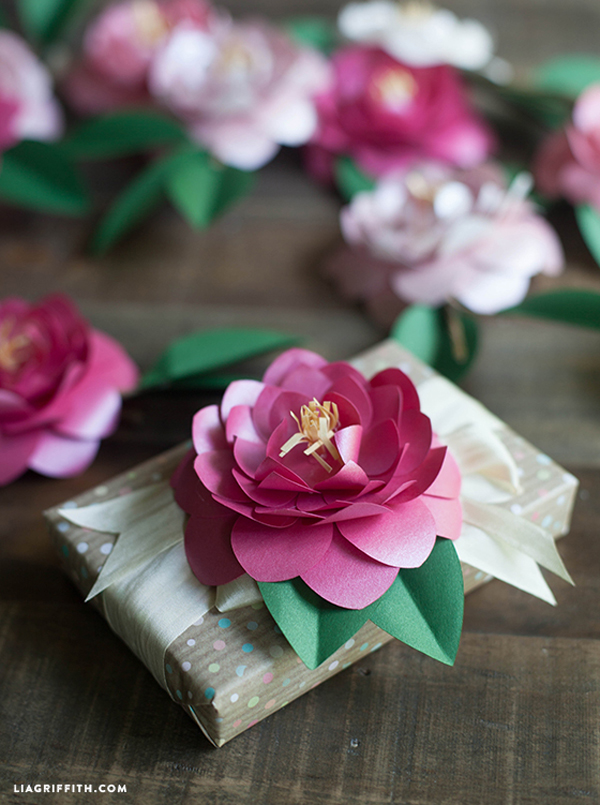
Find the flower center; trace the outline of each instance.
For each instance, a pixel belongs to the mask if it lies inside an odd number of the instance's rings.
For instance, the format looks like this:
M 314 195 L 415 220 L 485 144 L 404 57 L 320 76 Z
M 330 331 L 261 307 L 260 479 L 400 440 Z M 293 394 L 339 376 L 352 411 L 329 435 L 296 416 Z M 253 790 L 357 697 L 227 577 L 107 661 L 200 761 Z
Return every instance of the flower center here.
M 15 323 L 13 319 L 7 319 L 0 324 L 0 370 L 13 374 L 17 372 L 29 357 L 32 344 L 31 340 L 24 333 L 20 332 L 12 333 Z
M 135 0 L 132 7 L 132 11 L 137 31 L 139 38 L 143 44 L 150 47 L 156 44 L 165 36 L 168 31 L 168 26 L 156 2 L 152 0 Z
M 373 81 L 372 93 L 377 101 L 387 108 L 394 112 L 401 112 L 408 106 L 416 94 L 417 90 L 417 85 L 412 75 L 407 71 L 401 68 L 390 68 L 384 72 Z
M 280 450 L 280 457 L 284 456 L 300 443 L 307 443 L 308 447 L 304 451 L 305 455 L 314 457 L 327 472 L 331 472 L 332 468 L 319 452 L 328 454 L 336 461 L 342 462 L 341 456 L 331 440 L 339 423 L 339 412 L 336 403 L 328 401 L 321 403 L 314 399 L 301 407 L 299 419 L 293 412 L 289 412 L 298 425 L 298 432 L 288 439 Z

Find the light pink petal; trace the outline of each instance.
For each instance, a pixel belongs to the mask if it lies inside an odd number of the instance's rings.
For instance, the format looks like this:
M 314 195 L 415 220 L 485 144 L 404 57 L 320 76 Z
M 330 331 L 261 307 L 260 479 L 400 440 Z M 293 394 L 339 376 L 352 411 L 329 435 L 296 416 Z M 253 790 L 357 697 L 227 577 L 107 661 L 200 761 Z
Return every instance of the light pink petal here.
M 253 478 L 256 472 L 266 457 L 266 447 L 263 442 L 259 442 L 247 441 L 238 437 L 235 442 L 233 450 L 234 458 L 241 470 L 249 476 Z
M 363 429 L 361 425 L 353 425 L 339 429 L 334 435 L 333 441 L 344 463 L 353 462 L 358 463 L 358 457 L 360 452 Z
M 363 469 L 354 462 L 348 462 L 335 474 L 316 484 L 314 488 L 319 491 L 333 490 L 358 491 L 362 490 L 370 480 Z
M 530 278 L 500 273 L 495 274 L 478 272 L 473 278 L 472 284 L 461 283 L 461 288 L 455 292 L 456 298 L 466 307 L 476 313 L 484 315 L 491 315 L 519 304 L 526 296 L 529 288 Z
M 53 477 L 70 477 L 83 471 L 91 464 L 97 453 L 99 446 L 99 440 L 88 441 L 72 439 L 47 431 L 40 437 L 35 449 L 29 460 L 29 467 L 39 473 Z
M 402 393 L 402 410 L 420 409 L 420 402 L 417 391 L 415 386 L 408 376 L 398 368 L 389 368 L 378 373 L 371 379 L 370 384 L 373 389 L 377 389 L 383 386 L 395 386 L 399 388 Z
M 323 374 L 312 367 L 300 366 L 289 372 L 282 380 L 281 387 L 287 390 L 298 392 L 304 396 L 306 402 L 315 398 L 320 402 L 326 399 L 325 394 L 331 384 L 329 379 Z
M 254 127 L 254 121 L 249 117 L 242 121 L 217 120 L 213 123 L 204 123 L 193 127 L 191 131 L 194 138 L 201 144 L 207 146 L 220 161 L 227 165 L 246 171 L 255 171 L 262 167 L 273 159 L 280 147 L 274 140 Z
M 266 371 L 262 381 L 269 385 L 280 385 L 284 377 L 293 370 L 302 365 L 308 366 L 315 369 L 319 369 L 327 365 L 327 361 L 319 355 L 313 352 L 299 348 L 292 348 L 283 353 L 274 360 Z
M 458 499 L 447 499 L 424 494 L 420 499 L 427 507 L 433 516 L 435 521 L 436 535 L 454 540 L 457 539 L 461 533 L 463 520 L 461 503 Z
M 391 419 L 378 424 L 363 435 L 359 460 L 359 464 L 370 477 L 380 475 L 389 470 L 395 462 L 397 463 L 401 453 L 398 429 L 395 423 Z
M 308 570 L 323 557 L 332 540 L 333 530 L 332 525 L 305 525 L 300 523 L 281 530 L 276 530 L 239 518 L 234 525 L 231 537 L 232 548 L 237 558 L 248 574 L 257 581 L 274 582 L 287 580 L 295 577 Z
M 253 380 L 238 380 L 231 383 L 225 392 L 222 400 L 220 411 L 222 420 L 225 424 L 233 407 L 242 405 L 253 407 L 258 399 L 264 387 L 261 382 Z
M 101 378 L 122 392 L 127 392 L 134 389 L 139 379 L 139 370 L 135 364 L 119 343 L 106 334 L 96 330 L 91 330 L 90 337 L 89 370 L 97 379 Z
M 334 604 L 349 609 L 362 609 L 381 597 L 391 585 L 397 576 L 398 569 L 373 560 L 342 537 L 340 533 L 336 530 L 329 548 L 321 560 L 310 569 L 301 574 L 302 580 L 321 597 Z
M 224 498 L 242 502 L 246 502 L 247 498 L 240 489 L 232 473 L 236 465 L 230 450 L 206 452 L 196 457 L 194 464 L 194 468 L 202 483 L 214 494 Z
M 573 122 L 577 128 L 586 133 L 596 133 L 600 128 L 600 84 L 596 83 L 586 88 L 579 97 L 576 102 L 573 111 Z
M 35 450 L 40 435 L 40 431 L 33 431 L 18 436 L 8 437 L 0 434 L 0 485 L 8 484 L 24 473 L 27 468 L 30 457 Z
M 252 416 L 252 410 L 250 406 L 244 405 L 239 405 L 232 408 L 227 419 L 226 430 L 226 436 L 228 443 L 232 444 L 235 437 L 240 437 L 246 441 L 255 442 L 260 442 L 261 438 L 256 430 Z
M 237 519 L 237 514 L 226 518 L 219 518 L 207 519 L 199 517 L 191 517 L 186 527 L 184 541 L 185 552 L 192 571 L 200 582 L 209 586 L 225 584 L 241 576 L 244 572 L 232 551 L 230 538 L 232 530 Z
M 217 450 L 227 450 L 227 444 L 224 429 L 219 416 L 219 409 L 217 405 L 212 405 L 201 409 L 195 414 L 192 424 L 192 437 L 195 450 L 198 455 Z
M 383 515 L 389 512 L 389 508 L 381 505 L 369 502 L 357 501 L 325 517 L 322 522 L 327 523 L 340 522 L 346 520 L 359 520 L 362 518 Z M 340 505 L 343 505 L 343 501 L 340 501 Z
M 447 450 L 440 470 L 437 476 L 433 482 L 427 489 L 427 494 L 445 498 L 458 498 L 461 488 L 461 476 L 460 471 L 456 462 L 449 450 Z
M 64 414 L 55 425 L 55 430 L 66 436 L 77 439 L 101 439 L 113 432 L 117 426 L 121 407 L 121 395 L 116 389 L 108 387 L 105 380 L 98 380 L 88 373 L 77 386 L 70 391 L 63 400 Z

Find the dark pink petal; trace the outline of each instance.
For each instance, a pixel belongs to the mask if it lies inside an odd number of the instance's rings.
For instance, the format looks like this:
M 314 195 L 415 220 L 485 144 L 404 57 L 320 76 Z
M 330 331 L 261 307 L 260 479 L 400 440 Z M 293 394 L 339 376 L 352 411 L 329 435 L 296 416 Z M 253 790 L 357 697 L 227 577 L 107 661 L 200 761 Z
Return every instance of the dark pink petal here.
M 345 520 L 358 520 L 365 517 L 371 517 L 385 514 L 389 512 L 389 508 L 375 503 L 364 501 L 358 501 L 344 506 L 345 501 L 339 501 L 340 508 L 336 511 L 324 518 L 323 522 L 339 522 Z
M 298 495 L 296 504 L 299 511 L 304 513 L 319 512 L 324 509 L 328 509 L 332 507 L 329 505 L 321 494 L 312 492 L 314 493 L 302 493 Z M 338 505 L 336 500 L 334 507 Z
M 297 482 L 289 478 L 284 477 L 276 471 L 273 471 L 266 476 L 259 484 L 260 488 L 276 490 L 292 490 L 295 492 L 304 492 L 309 488 L 304 482 Z
M 334 604 L 349 609 L 362 609 L 381 597 L 392 584 L 399 570 L 373 560 L 342 537 L 336 528 L 330 547 L 320 561 L 301 575 L 302 580 L 321 597 Z
M 286 442 L 290 435 L 294 432 L 287 421 L 283 421 L 274 431 L 267 445 L 267 461 L 273 462 L 271 466 L 265 463 L 257 470 L 255 478 L 261 480 L 269 473 L 264 471 L 274 469 L 283 476 L 288 477 L 300 484 L 304 484 L 309 488 L 314 488 L 317 483 L 328 477 L 327 470 L 322 467 L 315 458 L 304 454 L 307 445 L 302 443 L 295 446 L 281 458 L 279 455 L 281 448 Z M 331 460 L 335 465 L 336 461 Z
M 385 564 L 396 567 L 419 567 L 430 554 L 436 539 L 436 527 L 434 518 L 426 505 L 421 500 L 415 500 L 399 505 L 392 505 L 386 514 L 359 521 L 351 520 L 339 522 L 338 527 L 343 536 L 370 557 Z
M 256 429 L 262 439 L 267 442 L 270 437 L 273 429 L 270 424 L 270 416 L 272 407 L 275 401 L 282 392 L 279 388 L 272 386 L 265 386 L 254 406 L 252 410 L 253 421 Z
M 192 424 L 192 437 L 195 450 L 198 455 L 209 452 L 227 449 L 227 443 L 223 426 L 220 419 L 219 408 L 215 404 L 201 409 L 195 414 Z
M 241 490 L 231 471 L 237 466 L 229 449 L 204 453 L 196 457 L 194 464 L 194 468 L 201 481 L 212 493 L 226 499 L 242 502 L 246 502 L 247 498 Z
M 232 408 L 229 414 L 226 425 L 226 437 L 229 444 L 233 443 L 235 437 L 240 437 L 246 441 L 255 442 L 261 442 L 262 440 L 255 427 L 252 415 L 252 410 L 250 406 L 240 405 Z
M 54 427 L 56 431 L 71 438 L 92 440 L 104 438 L 116 429 L 121 408 L 121 394 L 115 389 L 107 386 L 105 380 L 97 380 L 88 374 L 77 384 L 63 400 L 64 413 Z
M 0 389 L 0 419 L 4 420 L 7 416 L 20 415 L 25 415 L 34 411 L 27 401 L 17 394 L 8 390 Z
M 365 428 L 369 427 L 372 417 L 372 405 L 366 389 L 364 379 L 361 384 L 351 377 L 347 376 L 336 380 L 332 385 L 327 395 L 327 399 L 331 399 L 331 395 L 334 393 L 350 401 L 357 412 L 359 417 L 359 423 Z M 340 410 L 340 421 L 343 426 L 355 423 L 353 422 L 347 422 L 342 416 Z
M 358 457 L 360 452 L 363 429 L 361 425 L 351 425 L 347 427 L 343 427 L 334 434 L 333 441 L 344 463 L 352 461 L 358 463 Z
M 334 402 L 338 407 L 340 427 L 343 428 L 355 425 L 362 425 L 359 414 L 355 406 L 345 397 L 332 390 L 327 395 L 328 401 Z
M 400 370 L 396 368 L 390 368 L 380 372 L 373 377 L 370 382 L 372 388 L 376 388 L 381 386 L 390 385 L 399 387 L 402 393 L 403 405 L 404 410 L 420 409 L 420 403 L 417 390 L 410 378 Z
M 72 439 L 47 431 L 40 437 L 32 454 L 29 459 L 29 467 L 42 474 L 52 477 L 69 477 L 77 474 L 86 469 L 96 456 L 99 446 L 99 440 L 80 440 Z
M 366 432 L 363 436 L 360 454 L 358 463 L 369 476 L 377 476 L 386 472 L 398 461 L 402 452 L 400 446 L 398 428 L 391 419 L 380 423 Z
M 187 513 L 205 518 L 231 516 L 231 510 L 216 502 L 210 493 L 199 479 L 194 469 L 194 463 L 196 455 L 194 450 L 190 450 L 182 460 L 171 477 L 170 484 L 174 491 L 174 498 L 178 505 Z
M 294 515 L 282 514 L 280 516 L 270 513 L 261 513 L 256 510 L 260 507 L 255 507 L 254 511 L 251 518 L 254 521 L 268 527 L 278 529 L 286 529 L 294 525 L 298 522 L 298 517 Z
M 382 492 L 390 492 L 386 498 L 385 503 L 389 502 L 393 499 L 396 503 L 405 502 L 415 498 L 427 491 L 433 483 L 441 468 L 445 457 L 446 448 L 436 448 L 431 450 L 414 475 L 412 481 L 408 483 L 401 481 L 407 476 L 395 476 L 386 486 Z M 395 484 L 398 484 L 396 490 L 392 491 Z
M 369 480 L 363 469 L 354 462 L 347 462 L 338 472 L 315 485 L 315 489 L 319 491 L 339 490 L 352 491 L 360 491 L 365 487 Z
M 331 384 L 329 379 L 323 374 L 316 369 L 305 366 L 299 366 L 284 377 L 281 383 L 281 388 L 303 394 L 306 397 L 307 401 L 315 398 L 321 402 L 324 398 L 325 393 Z
M 291 518 L 295 521 L 301 519 L 306 522 L 315 521 L 324 521 L 324 516 L 318 513 L 299 512 L 295 505 L 284 507 L 276 508 L 257 505 L 254 510 L 254 519 L 260 522 L 267 522 L 279 525 L 281 517 Z
M 270 507 L 272 509 L 278 509 L 289 506 L 295 499 L 297 495 L 296 491 L 266 489 L 257 485 L 255 481 L 248 478 L 234 468 L 232 472 L 237 482 L 241 488 L 250 499 L 260 506 Z
M 446 451 L 445 457 L 443 463 L 439 472 L 432 484 L 427 489 L 427 494 L 445 498 L 458 498 L 461 488 L 461 475 L 457 464 L 450 452 Z
M 414 470 L 425 458 L 431 447 L 432 435 L 431 422 L 428 417 L 417 410 L 412 409 L 403 411 L 401 419 L 399 437 L 400 443 L 407 445 L 398 466 L 398 472 L 408 473 Z
M 302 365 L 318 369 L 327 365 L 327 361 L 316 353 L 298 348 L 293 348 L 286 351 L 273 361 L 265 373 L 263 380 L 264 384 L 279 386 L 286 375 L 298 367 Z
M 370 397 L 373 408 L 372 426 L 382 421 L 390 419 L 399 424 L 402 408 L 402 404 L 403 398 L 401 389 L 397 386 L 383 385 L 371 389 L 370 393 Z
M 332 362 L 322 369 L 322 372 L 333 382 L 345 378 L 351 378 L 359 385 L 363 387 L 367 387 L 367 382 L 361 373 L 357 370 L 348 362 Z
M 274 582 L 287 580 L 295 577 L 308 570 L 323 557 L 331 542 L 334 528 L 330 526 L 296 524 L 282 530 L 277 530 L 263 526 L 257 523 L 238 518 L 232 530 L 231 545 L 238 560 L 249 575 L 257 581 Z
M 231 517 L 207 519 L 199 517 L 191 517 L 186 527 L 184 539 L 185 552 L 192 571 L 200 582 L 209 586 L 225 584 L 241 576 L 244 572 L 232 551 L 230 537 L 237 515 Z
M 4 485 L 9 483 L 24 473 L 27 468 L 30 457 L 35 450 L 40 436 L 40 431 L 32 431 L 32 432 L 10 437 L 0 434 L 0 485 Z
M 244 516 L 252 519 L 254 516 L 254 503 L 248 499 L 244 501 L 239 501 L 221 497 L 217 495 L 213 495 L 214 499 L 217 504 Z
M 461 533 L 463 520 L 461 503 L 458 499 L 448 499 L 425 494 L 420 499 L 428 508 L 435 520 L 436 532 L 438 536 L 445 537 L 453 540 L 458 538 Z
M 284 422 L 293 427 L 293 431 L 297 430 L 297 426 L 291 414 L 293 412 L 299 419 L 301 408 L 309 402 L 311 398 L 304 394 L 292 391 L 282 391 L 273 402 L 269 416 L 269 424 L 271 433 Z
M 238 380 L 232 382 L 228 387 L 224 394 L 221 404 L 220 412 L 222 420 L 225 424 L 231 411 L 235 406 L 244 405 L 253 407 L 257 401 L 264 387 L 261 382 L 253 380 Z
M 266 448 L 263 442 L 257 442 L 247 441 L 239 437 L 235 442 L 233 449 L 234 458 L 241 470 L 251 477 L 254 477 L 255 473 L 266 457 Z

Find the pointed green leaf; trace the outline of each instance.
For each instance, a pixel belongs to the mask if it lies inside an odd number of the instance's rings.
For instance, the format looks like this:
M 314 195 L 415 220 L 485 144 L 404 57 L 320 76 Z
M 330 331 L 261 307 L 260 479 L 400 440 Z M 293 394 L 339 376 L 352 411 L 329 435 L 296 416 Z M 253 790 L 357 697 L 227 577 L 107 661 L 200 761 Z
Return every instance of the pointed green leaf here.
M 296 337 L 267 330 L 235 328 L 231 329 L 212 330 L 197 332 L 177 340 L 170 345 L 154 366 L 142 379 L 141 387 L 146 388 L 195 377 L 204 373 L 209 373 L 229 365 L 275 350 L 286 348 L 298 342 Z
M 23 27 L 30 38 L 42 44 L 46 44 L 58 37 L 73 14 L 77 12 L 89 0 L 18 0 L 18 10 Z
M 80 125 L 62 142 L 62 147 L 66 154 L 75 159 L 93 160 L 118 157 L 145 151 L 163 146 L 183 143 L 187 142 L 187 136 L 181 125 L 173 120 L 157 112 L 141 111 L 120 112 L 95 118 Z
M 576 218 L 580 232 L 589 250 L 596 262 L 600 265 L 600 214 L 592 207 L 588 205 L 580 205 L 575 208 Z
M 441 335 L 439 325 L 438 311 L 428 306 L 415 304 L 408 307 L 395 321 L 390 332 L 390 337 L 398 342 L 420 359 L 430 365 L 434 364 L 440 347 Z
M 590 83 L 600 82 L 600 57 L 593 55 L 573 54 L 571 55 L 564 55 L 543 64 L 536 69 L 533 76 L 533 82 L 537 88 L 563 95 L 575 99 Z
M 334 168 L 335 178 L 336 184 L 341 194 L 347 201 L 351 201 L 352 197 L 359 192 L 372 190 L 375 185 L 375 180 L 363 172 L 350 157 L 341 157 L 336 160 Z
M 33 141 L 24 141 L 3 154 L 0 175 L 0 198 L 18 205 L 41 211 L 69 215 L 79 215 L 88 211 L 89 203 L 85 189 L 76 171 L 62 153 L 58 144 Z
M 314 669 L 327 659 L 362 627 L 369 617 L 364 610 L 354 610 L 344 609 L 325 601 L 313 591 L 298 577 L 289 581 L 270 583 L 258 582 L 259 588 L 269 611 L 291 646 L 309 669 Z
M 462 626 L 464 602 L 464 587 L 461 566 L 452 541 L 439 537 L 431 554 L 421 567 L 412 569 L 401 569 L 395 581 L 386 593 L 367 609 L 370 620 L 382 629 L 403 642 L 435 659 L 450 665 L 454 662 L 458 648 Z
M 300 45 L 314 48 L 328 55 L 335 47 L 338 36 L 335 24 L 331 21 L 319 16 L 304 16 L 290 19 L 286 21 L 285 28 L 292 39 Z
M 503 312 L 509 314 L 515 313 L 563 322 L 569 324 L 595 329 L 600 329 L 600 293 L 594 291 L 581 289 L 567 288 L 533 295 L 527 298 L 519 305 Z

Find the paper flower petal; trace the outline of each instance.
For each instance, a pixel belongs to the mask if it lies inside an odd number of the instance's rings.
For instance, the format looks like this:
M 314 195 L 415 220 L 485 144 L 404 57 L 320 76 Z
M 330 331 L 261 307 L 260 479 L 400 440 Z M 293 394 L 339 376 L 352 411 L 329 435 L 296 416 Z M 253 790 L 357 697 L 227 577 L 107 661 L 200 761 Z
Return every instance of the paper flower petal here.
M 42 474 L 52 477 L 69 477 L 83 471 L 93 460 L 99 448 L 99 440 L 88 441 L 68 438 L 46 430 L 39 438 L 35 448 L 29 460 L 29 467 Z
M 186 555 L 192 571 L 201 583 L 211 586 L 224 584 L 242 575 L 244 571 L 232 550 L 230 537 L 237 516 L 231 514 L 227 518 L 207 518 L 191 517 L 186 527 L 184 540 Z

